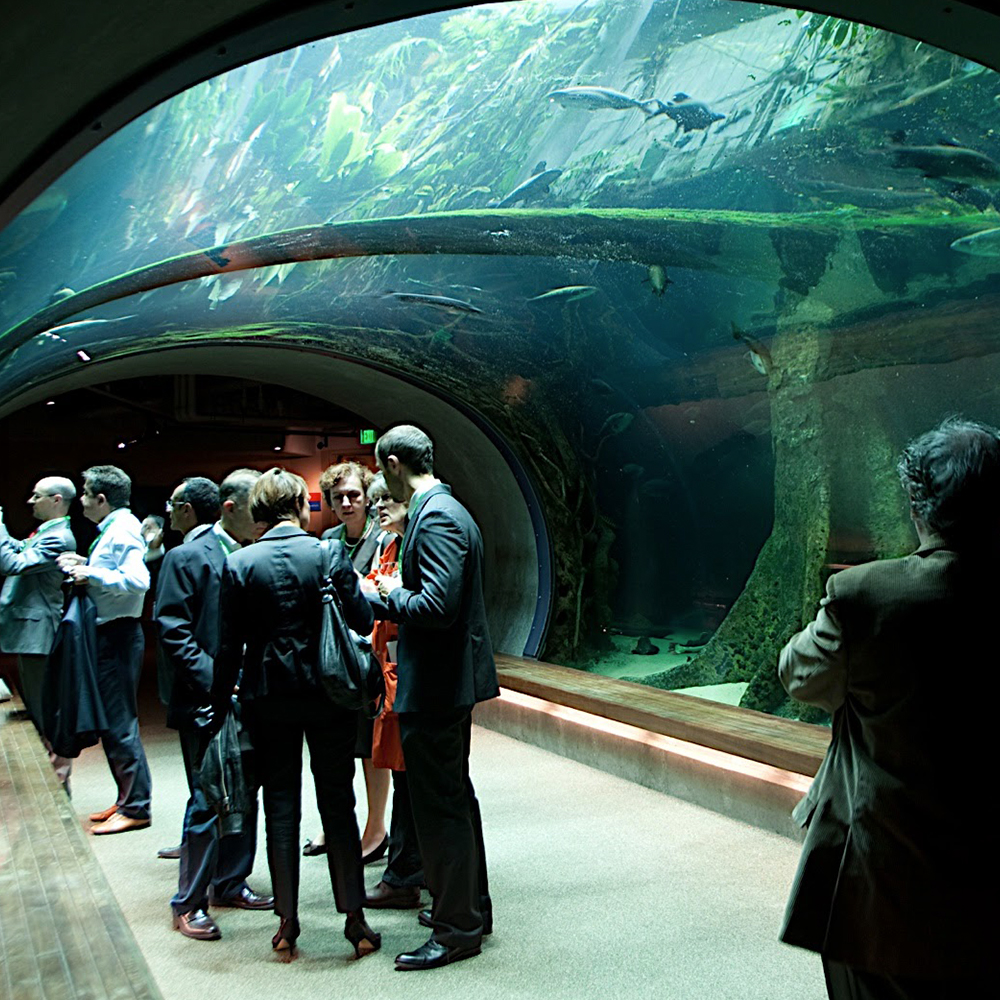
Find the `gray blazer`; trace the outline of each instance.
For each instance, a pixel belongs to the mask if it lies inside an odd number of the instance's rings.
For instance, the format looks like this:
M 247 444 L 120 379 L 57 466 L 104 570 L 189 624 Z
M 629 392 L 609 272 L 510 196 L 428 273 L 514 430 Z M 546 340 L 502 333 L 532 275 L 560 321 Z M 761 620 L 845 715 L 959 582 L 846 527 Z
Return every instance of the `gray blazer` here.
M 63 552 L 76 550 L 76 542 L 67 521 L 47 529 L 43 525 L 36 534 L 25 540 L 12 539 L 4 525 L 0 522 L 0 573 L 6 576 L 0 596 L 0 647 L 4 652 L 33 655 L 46 655 L 50 652 L 63 611 L 64 599 L 62 588 L 64 576 L 54 561 Z
M 932 979 L 975 978 L 992 958 L 994 922 L 981 914 L 990 903 L 995 831 L 978 806 L 992 796 L 995 750 L 991 706 L 983 697 L 996 673 L 991 634 L 1000 591 L 995 558 L 983 553 L 959 554 L 933 538 L 911 556 L 852 567 L 831 577 L 817 619 L 791 640 L 780 656 L 780 677 L 789 695 L 833 712 L 831 746 L 808 795 L 794 815 L 808 830 L 781 935 L 785 942 L 820 952 L 829 959 L 880 975 Z

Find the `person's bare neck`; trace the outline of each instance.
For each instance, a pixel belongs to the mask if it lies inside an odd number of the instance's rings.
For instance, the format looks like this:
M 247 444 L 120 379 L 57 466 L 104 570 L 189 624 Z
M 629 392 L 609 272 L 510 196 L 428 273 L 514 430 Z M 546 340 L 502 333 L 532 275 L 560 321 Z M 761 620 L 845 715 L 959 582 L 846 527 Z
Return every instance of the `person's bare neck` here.
M 422 474 L 407 474 L 404 478 L 404 498 L 405 502 L 409 503 L 414 495 L 422 493 L 440 483 L 440 480 L 435 477 L 432 472 Z

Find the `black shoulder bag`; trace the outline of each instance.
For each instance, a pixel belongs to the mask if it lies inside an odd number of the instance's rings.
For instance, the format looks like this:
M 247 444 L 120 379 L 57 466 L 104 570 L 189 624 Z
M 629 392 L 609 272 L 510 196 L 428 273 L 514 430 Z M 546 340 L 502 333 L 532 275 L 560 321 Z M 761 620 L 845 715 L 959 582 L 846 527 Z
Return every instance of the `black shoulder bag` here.
M 362 710 L 368 718 L 375 718 L 381 713 L 385 697 L 385 685 L 381 665 L 374 654 L 369 637 L 358 636 L 347 624 L 331 572 L 333 551 L 328 541 L 323 544 L 325 575 L 321 588 L 322 600 L 319 647 L 319 680 L 326 695 L 338 707 L 353 710 Z

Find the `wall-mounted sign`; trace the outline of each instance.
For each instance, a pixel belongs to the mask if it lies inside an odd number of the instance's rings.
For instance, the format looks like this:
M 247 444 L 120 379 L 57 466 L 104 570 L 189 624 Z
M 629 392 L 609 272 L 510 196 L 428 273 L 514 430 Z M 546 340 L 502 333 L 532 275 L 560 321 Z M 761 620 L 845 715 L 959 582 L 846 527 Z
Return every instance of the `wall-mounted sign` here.
M 311 512 L 317 512 L 321 511 L 321 494 L 317 492 L 311 492 L 309 495 L 309 508 Z
M 370 428 L 360 429 L 359 438 L 360 444 L 365 445 L 374 444 L 376 440 L 376 431 Z

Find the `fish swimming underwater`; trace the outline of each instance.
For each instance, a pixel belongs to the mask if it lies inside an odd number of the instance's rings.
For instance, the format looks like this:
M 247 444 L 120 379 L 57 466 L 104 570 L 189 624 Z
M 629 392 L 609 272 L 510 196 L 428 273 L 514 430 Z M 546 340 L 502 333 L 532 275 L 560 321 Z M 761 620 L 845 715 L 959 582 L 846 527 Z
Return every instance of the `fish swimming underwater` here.
M 665 115 L 673 120 L 677 128 L 686 133 L 695 130 L 702 130 L 706 129 L 715 122 L 725 119 L 725 115 L 711 110 L 705 103 L 693 100 L 686 94 L 681 92 L 674 95 L 673 100 L 665 104 L 660 101 L 655 101 L 658 106 L 650 115 Z
M 658 296 L 662 296 L 669 285 L 673 283 L 667 274 L 665 268 L 661 265 L 655 264 L 648 267 L 648 276 L 643 282 L 650 282 L 652 293 Z
M 950 244 L 950 248 L 957 251 L 975 256 L 994 257 L 1000 257 L 1000 227 L 985 230 L 957 239 Z
M 444 296 L 412 292 L 399 292 L 391 291 L 386 293 L 381 297 L 394 299 L 398 302 L 428 305 L 457 312 L 481 314 L 483 310 L 468 302 L 460 299 Z
M 98 318 L 81 320 L 57 325 L 49 328 L 40 335 L 50 336 L 70 332 L 78 332 L 84 329 L 92 329 L 93 327 L 116 323 L 135 318 L 137 314 L 130 314 L 130 315 L 109 319 L 102 319 Z
M 731 322 L 734 340 L 741 341 L 745 343 L 749 349 L 748 353 L 751 364 L 761 375 L 769 375 L 773 367 L 772 357 L 767 347 L 757 339 L 741 330 L 735 323 Z
M 594 294 L 597 290 L 596 286 L 586 285 L 572 285 L 554 288 L 544 293 L 531 297 L 526 301 L 541 301 L 558 299 L 568 302 L 576 301 Z
M 892 166 L 896 168 L 912 168 L 920 170 L 925 177 L 976 178 L 1000 182 L 1000 164 L 985 154 L 952 141 L 941 139 L 937 144 L 918 146 L 905 144 L 905 134 L 897 131 L 893 136 L 894 145 L 889 148 L 892 158 Z
M 544 170 L 535 174 L 516 188 L 502 200 L 493 207 L 502 208 L 511 207 L 518 202 L 524 202 L 542 197 L 549 193 L 550 186 L 563 172 L 559 169 L 552 168 Z
M 548 99 L 556 102 L 565 107 L 589 110 L 639 110 L 648 116 L 658 114 L 657 106 L 662 106 L 661 102 L 652 99 L 641 101 L 609 88 L 594 86 L 572 86 L 553 91 L 546 95 Z

